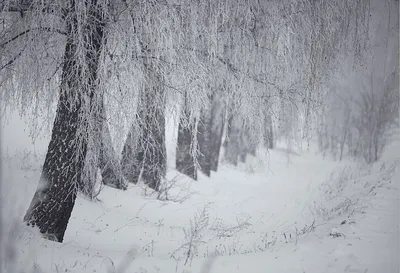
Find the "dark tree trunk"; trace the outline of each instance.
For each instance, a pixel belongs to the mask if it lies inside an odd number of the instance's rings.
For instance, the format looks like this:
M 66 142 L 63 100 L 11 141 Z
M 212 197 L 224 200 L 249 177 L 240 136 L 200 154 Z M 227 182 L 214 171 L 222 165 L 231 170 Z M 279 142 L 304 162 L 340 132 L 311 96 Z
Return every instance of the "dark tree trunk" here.
M 224 125 L 224 116 L 223 107 L 218 93 L 215 91 L 210 100 L 210 107 L 202 111 L 201 120 L 198 125 L 198 133 L 197 137 L 199 145 L 200 155 L 198 160 L 202 171 L 205 175 L 210 176 L 212 170 L 217 172 L 219 160 L 219 156 L 222 140 L 223 129 Z
M 224 126 L 225 115 L 224 108 L 218 95 L 215 95 L 214 98 L 211 110 L 211 135 L 210 139 L 211 143 L 211 171 L 218 171 L 219 158 L 222 141 Z
M 239 158 L 242 163 L 245 163 L 246 161 L 247 154 L 249 150 L 248 139 L 248 135 L 246 131 L 242 128 L 240 131 L 239 136 L 239 148 L 238 146 L 239 152 Z
M 87 140 L 82 135 L 88 128 L 89 117 L 88 112 L 93 111 L 99 106 L 95 97 L 97 71 L 103 36 L 103 16 L 95 0 L 86 3 L 89 17 L 93 18 L 82 28 L 85 33 L 84 50 L 86 50 L 86 60 L 87 67 L 82 66 L 77 59 L 78 42 L 75 31 L 78 27 L 78 15 L 75 9 L 75 2 L 71 0 L 68 19 L 66 20 L 68 37 L 65 51 L 59 102 L 52 132 L 52 136 L 49 144 L 38 187 L 24 219 L 28 225 L 37 226 L 42 234 L 49 239 L 62 242 L 75 202 L 78 186 L 82 182 L 81 178 L 87 149 Z M 90 110 L 82 106 L 85 101 L 89 102 Z M 82 74 L 87 76 L 82 79 Z
M 197 157 L 198 163 L 202 172 L 209 177 L 212 170 L 217 172 L 220 151 L 224 126 L 224 114 L 222 104 L 217 94 L 215 92 L 210 100 L 211 104 L 210 108 L 203 109 L 200 120 L 197 127 L 197 132 L 198 148 L 200 153 Z M 197 170 L 196 163 L 191 152 L 191 148 L 193 144 L 193 140 L 194 126 L 182 126 L 188 119 L 187 107 L 185 102 L 184 109 L 181 114 L 178 132 L 178 140 L 176 164 L 177 171 L 187 175 L 197 181 Z
M 211 171 L 211 158 L 212 154 L 211 149 L 211 112 L 209 108 L 202 110 L 200 120 L 197 126 L 197 137 L 199 150 L 200 152 L 198 156 L 198 160 L 200 171 L 206 175 L 206 176 L 210 177 Z
M 144 183 L 148 185 L 151 188 L 158 191 L 162 180 L 166 174 L 166 157 L 165 134 L 165 98 L 154 101 L 154 96 L 164 96 L 164 91 L 161 86 L 152 87 L 153 91 L 149 90 L 146 93 L 147 109 L 144 109 L 143 113 L 145 122 L 143 129 L 143 134 L 139 145 L 144 148 L 144 159 L 142 176 Z
M 57 113 L 53 127 L 52 136 L 46 156 L 39 184 L 30 206 L 23 220 L 30 225 L 39 227 L 41 233 L 45 234 L 49 239 L 62 242 L 65 231 L 75 202 L 77 186 L 84 166 L 84 155 L 86 152 L 86 142 L 81 146 L 76 143 L 77 126 L 79 115 L 79 107 L 73 111 L 69 111 L 70 104 L 66 95 L 61 95 L 57 109 Z M 78 156 L 74 153 L 80 149 L 83 149 Z
M 191 151 L 195 129 L 193 124 L 189 124 L 185 127 L 185 123 L 188 123 L 189 116 L 187 106 L 185 100 L 178 127 L 177 147 L 176 154 L 176 170 L 184 174 L 197 181 L 197 168 L 194 157 Z
M 265 119 L 265 127 L 264 142 L 265 146 L 269 149 L 273 149 L 274 147 L 274 142 L 273 127 L 272 120 L 270 114 L 266 114 Z

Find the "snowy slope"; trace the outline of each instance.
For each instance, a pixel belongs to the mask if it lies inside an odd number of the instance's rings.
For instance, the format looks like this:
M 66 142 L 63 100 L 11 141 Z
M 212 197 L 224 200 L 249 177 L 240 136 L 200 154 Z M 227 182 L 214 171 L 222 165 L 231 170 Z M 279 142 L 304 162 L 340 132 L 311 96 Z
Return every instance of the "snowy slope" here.
M 3 222 L 7 226 L 2 232 L 3 243 L 2 264 L 2 272 L 60 272 L 281 272 L 389 272 L 398 272 L 399 240 L 399 219 L 400 141 L 396 140 L 389 148 L 381 160 L 372 166 L 363 166 L 350 162 L 334 162 L 309 152 L 293 153 L 288 161 L 287 153 L 280 149 L 266 153 L 261 150 L 258 158 L 249 158 L 247 164 L 234 168 L 225 164 L 210 178 L 200 175 L 199 181 L 191 181 L 172 170 L 168 173 L 168 180 L 176 180 L 176 186 L 171 192 L 170 201 L 160 201 L 143 189 L 143 185 L 131 186 L 124 192 L 104 187 L 97 202 L 91 202 L 82 197 L 78 198 L 62 245 L 41 239 L 36 230 L 19 225 L 37 186 L 43 155 L 36 156 L 19 148 L 8 157 L 3 154 L 2 187 L 1 193 Z

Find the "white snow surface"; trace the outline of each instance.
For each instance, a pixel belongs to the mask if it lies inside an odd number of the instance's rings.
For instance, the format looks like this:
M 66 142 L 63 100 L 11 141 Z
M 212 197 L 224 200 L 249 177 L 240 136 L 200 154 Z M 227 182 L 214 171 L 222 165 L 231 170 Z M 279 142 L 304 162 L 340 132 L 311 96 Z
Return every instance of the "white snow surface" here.
M 3 139 L 1 200 L 2 204 L 2 235 L 1 272 L 141 272 L 229 273 L 238 272 L 254 273 L 279 272 L 302 273 L 341 272 L 386 273 L 399 272 L 399 216 L 400 140 L 398 136 L 386 150 L 381 160 L 373 165 L 365 165 L 349 161 L 335 162 L 310 151 L 297 151 L 289 154 L 283 144 L 279 149 L 267 151 L 260 150 L 257 157 L 249 157 L 246 163 L 235 168 L 222 162 L 218 172 L 213 172 L 210 179 L 200 174 L 198 181 L 192 181 L 169 167 L 167 180 L 176 180 L 176 184 L 169 194 L 169 201 L 161 201 L 142 185 L 130 185 L 126 192 L 104 187 L 95 203 L 78 196 L 63 242 L 57 243 L 42 239 L 36 229 L 25 227 L 22 220 L 39 181 L 46 144 L 34 154 L 29 145 L 21 146 L 18 140 L 23 141 L 20 130 L 16 139 L 9 135 Z M 173 156 L 169 156 L 169 166 L 173 166 Z M 170 140 L 170 155 L 175 148 Z

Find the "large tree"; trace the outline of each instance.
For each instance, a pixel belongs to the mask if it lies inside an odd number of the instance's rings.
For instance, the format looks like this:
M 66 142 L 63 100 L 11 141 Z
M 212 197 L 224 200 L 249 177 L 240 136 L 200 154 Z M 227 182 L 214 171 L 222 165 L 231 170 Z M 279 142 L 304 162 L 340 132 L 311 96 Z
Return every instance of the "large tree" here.
M 95 0 L 86 1 L 83 7 L 73 0 L 69 0 L 66 6 L 65 20 L 67 35 L 62 71 L 59 102 L 50 141 L 38 187 L 24 219 L 30 225 L 36 226 L 50 239 L 62 242 L 64 235 L 76 198 L 78 186 L 81 182 L 87 148 L 87 134 L 90 134 L 90 124 L 94 120 L 90 117 L 98 112 L 101 107 L 97 86 L 97 73 L 104 37 L 105 17 L 102 5 L 106 3 Z

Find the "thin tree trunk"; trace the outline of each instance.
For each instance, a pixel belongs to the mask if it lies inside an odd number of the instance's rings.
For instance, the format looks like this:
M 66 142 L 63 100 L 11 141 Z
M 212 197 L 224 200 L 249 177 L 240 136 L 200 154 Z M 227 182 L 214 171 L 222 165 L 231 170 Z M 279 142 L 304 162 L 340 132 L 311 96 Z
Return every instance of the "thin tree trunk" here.
M 224 157 L 227 162 L 234 165 L 235 166 L 237 166 L 238 162 L 239 152 L 239 136 L 240 132 L 239 127 L 239 118 L 236 116 L 231 116 L 228 120 L 228 135 L 224 145 L 225 147 L 225 152 Z
M 239 156 L 240 162 L 245 163 L 246 161 L 247 153 L 244 151 L 242 151 Z
M 112 143 L 111 135 L 109 127 L 105 120 L 105 113 L 104 113 L 102 122 L 102 126 L 101 143 L 99 156 L 98 165 L 100 169 L 102 178 L 102 184 L 118 189 L 126 190 L 127 186 L 124 180 L 120 162 L 119 161 L 116 153 Z M 103 107 L 104 110 L 104 104 Z
M 200 171 L 207 176 L 211 175 L 211 136 L 211 112 L 209 108 L 203 110 L 201 114 L 200 121 L 198 122 L 197 133 L 198 146 L 200 151 L 198 158 L 198 162 L 200 167 Z
M 247 154 L 249 149 L 247 141 L 247 135 L 245 131 L 247 129 L 241 129 L 239 135 L 239 148 L 238 146 L 239 152 L 239 158 L 242 163 L 245 163 L 246 161 Z
M 274 144 L 273 123 L 272 125 L 272 121 L 271 116 L 268 112 L 268 115 L 267 113 L 264 120 L 265 125 L 265 129 L 264 142 L 267 148 L 269 149 L 273 149 L 275 145 Z
M 176 154 L 176 169 L 180 172 L 186 175 L 195 180 L 197 180 L 197 168 L 193 154 L 191 151 L 195 129 L 193 125 L 189 124 L 188 126 L 183 125 L 188 121 L 189 116 L 187 107 L 185 99 L 182 112 L 181 110 L 181 115 L 178 127 L 177 147 Z
M 79 47 L 75 31 L 78 27 L 78 15 L 75 9 L 75 2 L 71 0 L 68 19 L 66 20 L 68 33 L 63 65 L 61 89 L 57 111 L 52 131 L 52 136 L 49 144 L 38 187 L 26 214 L 24 220 L 28 225 L 37 226 L 42 234 L 47 238 L 55 241 L 62 242 L 75 202 L 78 186 L 82 182 L 81 178 L 87 149 L 87 140 L 82 135 L 88 128 L 90 122 L 88 105 L 82 105 L 88 101 L 90 105 L 90 112 L 99 108 L 98 101 L 95 95 L 97 71 L 103 37 L 103 19 L 101 11 L 95 0 L 86 3 L 88 12 L 87 16 L 91 19 L 83 29 L 87 39 L 84 45 L 87 68 L 83 67 L 76 58 Z M 87 76 L 82 79 L 82 74 Z
M 133 183 L 137 183 L 142 170 L 142 178 L 147 185 L 151 188 L 158 190 L 162 179 L 166 173 L 166 158 L 165 135 L 165 103 L 164 90 L 157 77 L 152 77 L 151 81 L 146 81 L 149 83 L 141 93 L 138 108 L 138 112 L 135 124 L 131 128 L 124 146 L 122 153 L 122 158 L 121 162 L 123 174 L 127 180 Z
M 150 89 L 146 91 L 146 97 L 147 105 L 146 114 L 144 118 L 145 121 L 144 132 L 141 143 L 141 146 L 145 148 L 144 153 L 144 160 L 142 177 L 145 183 L 151 188 L 158 191 L 162 180 L 166 174 L 166 157 L 165 134 L 165 104 L 164 91 L 162 86 L 160 85 L 152 87 L 152 93 Z M 154 102 L 154 97 L 158 95 L 164 98 L 160 101 Z
M 127 186 L 124 180 L 120 164 L 113 146 L 110 131 L 107 123 L 104 102 L 102 97 L 101 109 L 98 113 L 94 113 L 93 120 L 94 127 L 91 131 L 92 135 L 88 136 L 88 151 L 85 159 L 84 176 L 85 182 L 84 180 L 79 189 L 83 194 L 91 199 L 95 197 L 96 193 L 94 189 L 97 181 L 98 170 L 100 169 L 102 181 L 103 184 L 117 189 L 126 190 Z
M 124 175 L 125 179 L 132 183 L 137 184 L 139 179 L 140 174 L 143 166 L 144 154 L 143 149 L 137 149 L 137 145 L 135 137 L 135 133 L 137 133 L 136 126 L 132 125 L 128 133 L 122 152 L 121 166 L 123 175 Z

